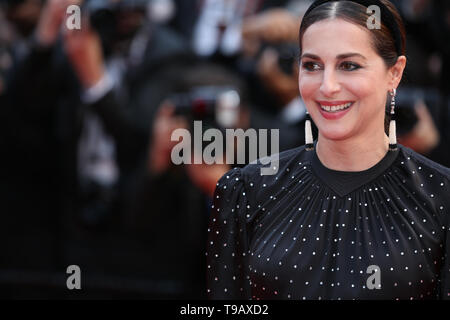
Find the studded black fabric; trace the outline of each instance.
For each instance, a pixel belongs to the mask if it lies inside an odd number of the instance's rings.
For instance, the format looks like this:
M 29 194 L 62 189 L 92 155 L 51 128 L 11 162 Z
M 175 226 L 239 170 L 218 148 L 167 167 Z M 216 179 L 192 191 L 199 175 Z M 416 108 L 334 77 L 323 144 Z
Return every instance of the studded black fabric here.
M 321 163 L 314 150 L 306 151 L 304 146 L 281 153 L 277 175 L 260 176 L 261 164 L 251 164 L 242 169 L 235 168 L 220 179 L 217 185 L 210 219 L 207 258 L 208 282 L 208 296 L 213 299 L 423 299 L 450 298 L 450 267 L 448 255 L 450 248 L 450 170 L 431 161 L 400 144 L 397 151 L 390 151 L 376 166 L 361 172 L 346 172 L 330 170 Z

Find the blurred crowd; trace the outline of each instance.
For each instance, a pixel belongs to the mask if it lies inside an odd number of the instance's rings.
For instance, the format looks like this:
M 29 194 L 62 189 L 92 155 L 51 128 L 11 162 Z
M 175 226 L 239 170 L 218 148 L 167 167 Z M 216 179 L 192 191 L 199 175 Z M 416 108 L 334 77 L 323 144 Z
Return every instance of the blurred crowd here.
M 180 127 L 192 130 L 193 120 L 201 120 L 204 128 L 280 129 L 280 151 L 303 145 L 305 108 L 298 92 L 298 33 L 301 17 L 312 1 L 305 0 L 0 0 L 0 137 L 2 152 L 0 168 L 0 298 L 205 298 L 205 253 L 208 216 L 216 181 L 232 167 L 226 164 L 173 165 L 170 150 L 179 142 L 170 140 L 172 131 Z M 397 97 L 399 142 L 446 166 L 450 166 L 450 3 L 443 0 L 394 0 L 406 22 L 408 37 L 408 66 Z M 75 292 L 66 289 L 66 267 L 77 264 L 82 269 L 82 290 Z M 66 10 L 73 3 L 81 8 L 81 29 L 69 30 L 66 20 L 72 15 Z M 231 107 L 220 102 L 231 92 L 238 95 Z

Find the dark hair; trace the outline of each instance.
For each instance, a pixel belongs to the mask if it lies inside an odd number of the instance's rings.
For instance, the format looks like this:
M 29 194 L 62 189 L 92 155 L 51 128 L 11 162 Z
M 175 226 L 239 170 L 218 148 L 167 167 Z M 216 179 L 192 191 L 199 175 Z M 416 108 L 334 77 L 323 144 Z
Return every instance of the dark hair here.
M 304 17 L 300 28 L 299 37 L 300 54 L 302 51 L 302 38 L 307 29 L 314 23 L 327 19 L 339 18 L 363 27 L 367 28 L 367 22 L 370 16 L 367 12 L 367 8 L 363 5 L 350 1 L 329 1 L 313 9 L 309 14 Z M 387 67 L 392 67 L 397 61 L 399 54 L 396 47 L 395 37 L 392 32 L 381 19 L 381 29 L 371 29 L 370 33 L 374 49 L 381 57 L 384 61 Z M 400 50 L 401 55 L 405 55 L 406 36 L 404 25 L 400 15 L 394 5 L 389 0 L 380 0 L 386 7 L 390 11 L 396 22 L 401 39 L 402 45 Z

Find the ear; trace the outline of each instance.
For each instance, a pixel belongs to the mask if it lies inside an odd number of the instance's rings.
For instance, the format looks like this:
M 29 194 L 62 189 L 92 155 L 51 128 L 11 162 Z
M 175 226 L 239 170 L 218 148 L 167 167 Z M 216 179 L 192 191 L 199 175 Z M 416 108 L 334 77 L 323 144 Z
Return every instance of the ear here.
M 389 82 L 389 88 L 397 88 L 402 78 L 403 73 L 406 65 L 406 60 L 407 60 L 405 56 L 399 56 L 395 65 L 390 68 L 388 72 Z

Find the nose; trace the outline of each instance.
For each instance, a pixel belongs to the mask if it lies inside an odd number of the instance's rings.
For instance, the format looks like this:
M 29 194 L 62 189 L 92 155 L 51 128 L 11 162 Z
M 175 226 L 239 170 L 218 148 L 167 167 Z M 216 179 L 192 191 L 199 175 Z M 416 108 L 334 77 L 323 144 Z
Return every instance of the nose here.
M 328 97 L 332 97 L 337 93 L 339 92 L 341 87 L 340 86 L 339 82 L 337 81 L 336 74 L 332 68 L 324 69 L 322 82 L 320 87 L 320 91 L 324 96 Z

